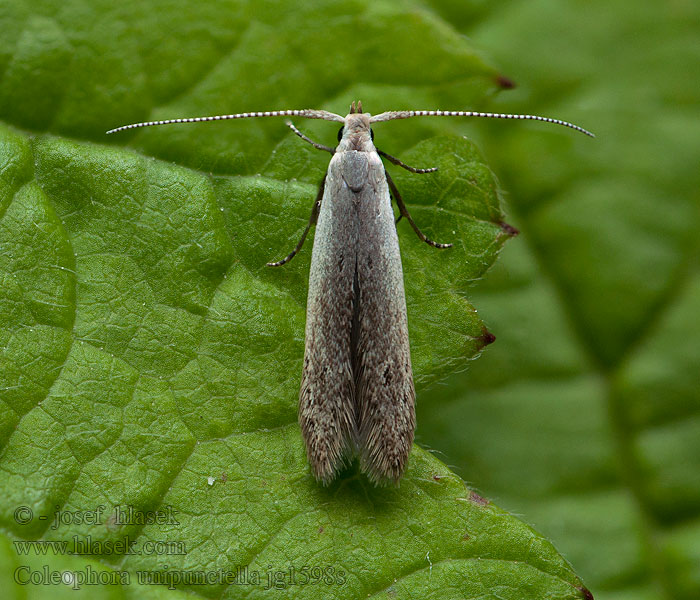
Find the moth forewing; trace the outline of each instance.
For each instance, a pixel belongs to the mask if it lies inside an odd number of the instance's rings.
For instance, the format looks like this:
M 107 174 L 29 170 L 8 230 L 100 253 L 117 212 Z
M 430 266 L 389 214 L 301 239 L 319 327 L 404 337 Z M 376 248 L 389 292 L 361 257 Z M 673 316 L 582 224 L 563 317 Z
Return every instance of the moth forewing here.
M 316 227 L 309 280 L 304 361 L 299 399 L 299 420 L 309 462 L 316 479 L 328 484 L 353 452 L 356 438 L 355 384 L 350 339 L 353 324 L 355 267 L 357 238 L 357 221 L 352 218 L 354 195 L 347 187 L 341 185 L 342 154 L 336 154 L 331 160 L 325 180 L 325 186 Z
M 362 469 L 376 484 L 399 480 L 405 468 L 413 441 L 415 426 L 415 394 L 411 364 L 406 305 L 400 252 L 389 190 L 381 161 L 376 153 L 372 152 L 367 186 L 358 200 L 359 243 L 357 258 L 357 341 L 355 349 L 359 440 L 359 454 Z

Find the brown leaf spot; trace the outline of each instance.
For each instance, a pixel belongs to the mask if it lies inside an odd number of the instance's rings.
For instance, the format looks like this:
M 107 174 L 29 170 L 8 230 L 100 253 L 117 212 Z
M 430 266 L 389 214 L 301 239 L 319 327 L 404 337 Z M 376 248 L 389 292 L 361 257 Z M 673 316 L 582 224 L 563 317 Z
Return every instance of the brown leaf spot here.
M 480 506 L 486 506 L 489 504 L 489 500 L 481 496 L 475 492 L 474 491 L 470 491 L 469 500 L 474 503 Z

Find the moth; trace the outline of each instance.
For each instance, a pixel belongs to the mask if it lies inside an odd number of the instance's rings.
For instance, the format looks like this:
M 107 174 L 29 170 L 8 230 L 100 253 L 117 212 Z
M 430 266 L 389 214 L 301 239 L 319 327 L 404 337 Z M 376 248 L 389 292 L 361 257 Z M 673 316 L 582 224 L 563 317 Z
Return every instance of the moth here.
M 335 148 L 313 142 L 288 121 L 287 125 L 306 142 L 332 155 L 329 165 L 314 202 L 311 217 L 296 247 L 287 257 L 268 266 L 280 266 L 292 259 L 302 246 L 312 225 L 316 226 L 309 279 L 305 347 L 298 411 L 299 422 L 313 476 L 324 485 L 330 483 L 344 466 L 357 455 L 361 469 L 376 485 L 399 481 L 406 468 L 416 426 L 415 403 L 403 277 L 396 224 L 404 216 L 420 239 L 434 247 L 444 249 L 452 245 L 429 240 L 415 224 L 381 158 L 417 174 L 434 172 L 437 168 L 417 169 L 374 147 L 372 125 L 379 122 L 423 116 L 457 116 L 544 121 L 565 126 L 593 137 L 587 130 L 562 120 L 538 116 L 464 111 L 394 111 L 373 115 L 363 112 L 361 103 L 353 102 L 347 117 L 321 110 L 285 110 L 150 121 L 117 127 L 106 133 L 147 126 L 258 117 L 295 116 L 342 123 Z M 399 218 L 395 221 L 391 203 L 393 197 L 399 209 Z

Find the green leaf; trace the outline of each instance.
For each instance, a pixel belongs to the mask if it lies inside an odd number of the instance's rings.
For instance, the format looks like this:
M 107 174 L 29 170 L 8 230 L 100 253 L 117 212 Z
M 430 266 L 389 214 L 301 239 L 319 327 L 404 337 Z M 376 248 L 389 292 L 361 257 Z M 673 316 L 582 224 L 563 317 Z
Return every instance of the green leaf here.
M 0 366 L 2 398 L 0 473 L 0 559 L 5 586 L 18 598 L 82 592 L 90 597 L 265 597 L 368 597 L 570 599 L 591 597 L 579 579 L 546 538 L 472 491 L 431 454 L 416 445 L 400 487 L 374 488 L 353 466 L 327 489 L 310 476 L 296 417 L 311 239 L 297 259 L 280 269 L 269 269 L 264 263 L 283 257 L 299 239 L 328 159 L 290 134 L 281 119 L 165 127 L 105 137 L 104 130 L 135 120 L 253 110 L 312 107 L 344 112 L 350 100 L 360 98 L 369 110 L 469 105 L 495 89 L 495 72 L 457 31 L 428 11 L 399 9 L 388 2 L 308 2 L 300 9 L 272 3 L 120 3 L 46 2 L 39 8 L 8 2 L 2 13 L 0 112 L 6 124 L 0 128 Z M 417 239 L 407 223 L 399 224 L 416 384 L 419 396 L 432 384 L 463 368 L 492 339 L 464 292 L 486 272 L 513 231 L 505 222 L 498 183 L 473 143 L 458 134 L 466 125 L 442 119 L 377 125 L 377 144 L 412 165 L 440 167 L 436 174 L 395 173 L 396 182 L 416 221 L 429 237 L 455 245 L 438 252 Z M 319 142 L 332 143 L 337 130 L 326 122 L 297 123 Z

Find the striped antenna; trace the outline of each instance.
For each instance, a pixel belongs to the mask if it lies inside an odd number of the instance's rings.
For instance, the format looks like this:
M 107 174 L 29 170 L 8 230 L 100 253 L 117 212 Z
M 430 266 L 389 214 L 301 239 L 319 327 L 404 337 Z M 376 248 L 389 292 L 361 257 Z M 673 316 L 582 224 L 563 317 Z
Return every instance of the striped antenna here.
M 415 111 L 397 111 L 385 112 L 371 117 L 370 123 L 424 116 L 452 116 L 509 119 L 529 120 L 540 121 L 557 124 L 573 129 L 591 137 L 595 137 L 594 134 L 579 126 L 562 120 L 534 115 L 497 113 L 466 111 L 419 110 Z
M 181 118 L 142 122 L 122 126 L 106 131 L 107 135 L 125 130 L 145 127 L 181 123 L 193 123 L 237 119 L 259 117 L 295 116 L 339 122 L 343 123 L 346 120 L 341 116 L 324 110 L 304 109 L 298 110 L 288 110 L 242 113 L 223 115 Z
M 337 114 L 322 110 L 308 109 L 300 109 L 296 110 L 286 110 L 242 113 L 222 115 L 181 118 L 142 122 L 117 127 L 106 132 L 110 134 L 130 129 L 162 125 L 182 123 L 193 123 L 259 117 L 296 116 L 345 123 L 345 118 Z M 594 138 L 594 134 L 577 125 L 558 119 L 534 115 L 480 112 L 470 111 L 412 110 L 410 111 L 393 111 L 381 113 L 370 118 L 371 123 L 425 116 L 447 116 L 470 117 L 505 119 L 530 120 L 552 123 L 564 126 L 573 129 Z M 362 111 L 361 103 L 352 103 L 351 114 Z

